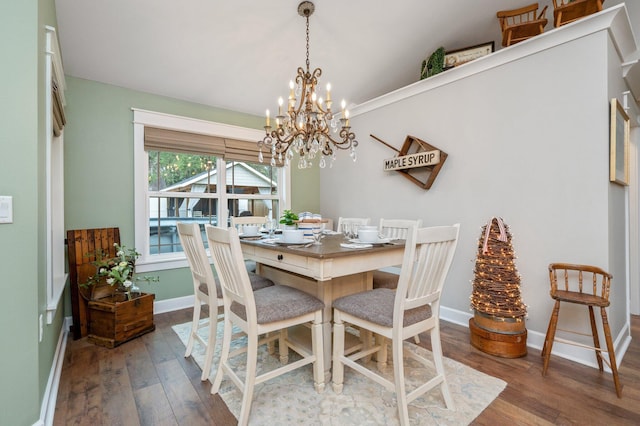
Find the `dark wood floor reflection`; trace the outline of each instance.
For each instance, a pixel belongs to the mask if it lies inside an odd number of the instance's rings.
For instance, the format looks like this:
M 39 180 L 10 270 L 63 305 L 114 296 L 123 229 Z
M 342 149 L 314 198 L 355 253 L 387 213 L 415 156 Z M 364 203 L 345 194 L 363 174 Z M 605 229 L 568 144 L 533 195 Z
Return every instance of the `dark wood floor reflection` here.
M 85 339 L 68 341 L 58 393 L 54 425 L 236 425 L 236 420 L 219 397 L 210 395 L 210 382 L 200 382 L 200 368 L 192 359 L 183 357 L 185 348 L 170 326 L 191 321 L 191 309 L 155 315 L 156 330 L 114 349 L 108 349 L 93 345 Z M 549 425 L 553 424 L 608 425 L 640 425 L 640 317 L 635 315 L 632 319 L 632 341 L 619 370 L 623 391 L 623 399 L 617 399 L 610 374 L 601 374 L 595 369 L 553 356 L 547 376 L 542 378 L 540 350 L 530 350 L 527 356 L 516 359 L 505 359 L 491 356 L 470 347 L 468 328 L 444 322 L 441 327 L 444 355 L 506 381 L 508 385 L 502 394 L 472 423 L 478 425 Z M 430 347 L 426 336 L 422 344 Z

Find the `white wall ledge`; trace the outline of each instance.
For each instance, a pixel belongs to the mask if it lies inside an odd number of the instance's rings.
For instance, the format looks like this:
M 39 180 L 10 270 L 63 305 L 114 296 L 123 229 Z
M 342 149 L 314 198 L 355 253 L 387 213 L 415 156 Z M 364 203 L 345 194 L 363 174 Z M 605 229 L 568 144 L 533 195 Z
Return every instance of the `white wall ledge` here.
M 627 62 L 631 56 L 637 51 L 637 47 L 626 7 L 623 3 L 562 27 L 552 29 L 540 35 L 449 70 L 380 96 L 353 107 L 350 112 L 352 117 L 360 115 L 465 78 L 478 73 L 495 68 L 568 42 L 602 31 L 608 31 L 622 62 Z M 640 89 L 636 89 L 633 93 L 640 93 Z

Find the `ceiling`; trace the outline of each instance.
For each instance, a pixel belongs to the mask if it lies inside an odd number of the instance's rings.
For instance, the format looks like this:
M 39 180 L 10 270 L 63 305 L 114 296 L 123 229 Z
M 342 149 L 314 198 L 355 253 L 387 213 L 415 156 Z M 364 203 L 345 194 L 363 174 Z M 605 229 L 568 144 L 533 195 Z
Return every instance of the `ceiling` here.
M 183 0 L 55 0 L 64 69 L 67 75 L 202 104 L 263 116 L 266 109 L 276 110 L 278 96 L 288 96 L 288 81 L 293 78 L 298 67 L 305 65 L 305 21 L 297 12 L 298 0 Z M 351 0 L 315 0 L 315 13 L 310 17 L 310 68 L 322 67 L 321 88 L 330 81 L 334 100 L 346 99 L 349 105 L 358 104 L 418 81 L 422 61 L 441 45 L 448 51 L 492 41 L 500 49 L 500 30 L 495 11 L 525 6 L 529 0 L 403 0 L 399 1 Z M 609 0 L 605 6 L 611 6 L 621 1 Z M 552 5 L 546 16 L 552 22 Z M 552 0 L 541 0 L 540 5 L 550 4 Z M 550 21 L 545 30 L 554 28 Z

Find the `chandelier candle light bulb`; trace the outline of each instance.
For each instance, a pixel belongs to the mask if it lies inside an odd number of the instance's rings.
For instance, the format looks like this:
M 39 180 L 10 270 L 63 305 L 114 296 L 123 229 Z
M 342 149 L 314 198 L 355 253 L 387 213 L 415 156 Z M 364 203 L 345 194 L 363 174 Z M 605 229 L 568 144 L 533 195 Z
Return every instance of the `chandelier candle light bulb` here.
M 307 168 L 312 166 L 312 161 L 318 154 L 321 158 L 319 164 L 321 168 L 325 167 L 327 157 L 331 160 L 330 167 L 335 158 L 336 149 L 349 150 L 351 157 L 355 162 L 355 149 L 358 143 L 350 129 L 346 101 L 342 100 L 342 117 L 338 120 L 331 111 L 331 84 L 326 84 L 326 102 L 317 94 L 316 87 L 323 70 L 316 68 L 311 73 L 309 55 L 309 18 L 316 8 L 312 2 L 304 1 L 298 5 L 298 14 L 306 19 L 306 68 L 299 67 L 294 81 L 289 81 L 289 92 L 287 112 L 282 114 L 283 97 L 278 98 L 278 112 L 275 129 L 270 126 L 269 114 L 267 109 L 265 137 L 257 143 L 261 154 L 263 148 L 269 151 L 272 159 L 277 158 L 282 165 L 284 153 L 284 165 L 288 165 L 294 151 L 300 156 L 299 168 Z M 262 155 L 258 156 L 262 163 Z

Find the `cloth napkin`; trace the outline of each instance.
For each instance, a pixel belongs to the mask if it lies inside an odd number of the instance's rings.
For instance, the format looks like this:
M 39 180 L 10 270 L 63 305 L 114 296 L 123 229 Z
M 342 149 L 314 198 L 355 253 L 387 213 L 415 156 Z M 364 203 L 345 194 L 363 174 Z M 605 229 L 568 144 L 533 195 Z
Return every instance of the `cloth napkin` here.
M 268 244 L 272 244 L 272 245 L 277 243 L 277 242 L 281 240 L 277 238 L 270 238 L 272 239 L 267 238 L 265 239 L 260 240 L 261 243 Z
M 340 246 L 344 248 L 351 248 L 355 249 L 370 248 L 374 246 L 372 244 L 362 243 L 341 243 Z

